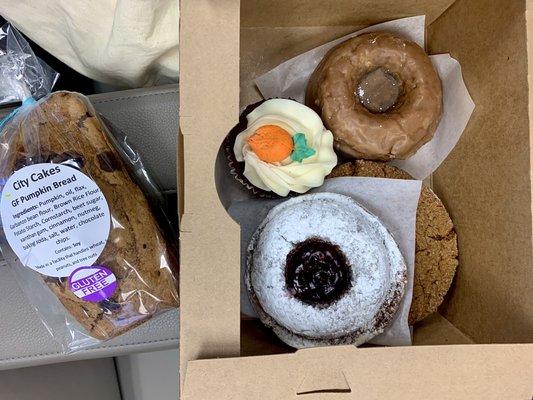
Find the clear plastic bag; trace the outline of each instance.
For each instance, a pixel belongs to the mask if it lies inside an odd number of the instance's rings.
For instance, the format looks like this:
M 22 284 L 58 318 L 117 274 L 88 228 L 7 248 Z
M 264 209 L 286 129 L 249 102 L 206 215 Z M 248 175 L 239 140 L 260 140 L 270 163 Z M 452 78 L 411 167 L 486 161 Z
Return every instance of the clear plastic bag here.
M 139 156 L 128 144 L 125 136 L 114 137 L 85 97 L 77 93 L 63 92 L 50 93 L 55 75 L 36 58 L 26 42 L 12 27 L 3 27 L 1 32 L 7 32 L 0 42 L 0 75 L 9 82 L 10 88 L 0 81 L 2 101 L 22 100 L 24 104 L 3 123 L 0 134 L 0 178 L 2 182 L 0 202 L 2 224 L 1 251 L 15 272 L 20 285 L 55 339 L 62 344 L 65 351 L 75 351 L 117 336 L 165 310 L 178 307 L 176 249 L 168 244 L 168 236 L 162 227 L 167 222 L 161 209 L 161 196 L 155 185 L 149 178 Z M 16 43 L 15 48 L 7 47 L 10 43 Z
M 15 28 L 8 24 L 4 24 L 0 30 L 0 104 L 12 103 L 25 100 L 27 98 L 32 97 L 36 99 L 40 98 L 50 93 L 58 78 L 59 74 L 48 66 L 46 63 L 35 56 L 28 43 Z

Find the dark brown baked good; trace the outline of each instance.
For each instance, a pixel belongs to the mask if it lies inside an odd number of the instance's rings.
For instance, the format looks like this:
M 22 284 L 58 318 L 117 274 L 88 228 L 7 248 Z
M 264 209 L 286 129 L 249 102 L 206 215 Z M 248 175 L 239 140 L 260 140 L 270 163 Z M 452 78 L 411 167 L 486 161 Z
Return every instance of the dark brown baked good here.
M 311 77 L 307 87 L 306 104 L 314 109 L 321 115 L 326 127 L 332 131 L 335 139 L 335 147 L 348 156 L 365 159 L 386 160 L 395 158 L 404 159 L 415 153 L 420 147 L 431 139 L 439 123 L 442 111 L 442 92 L 440 79 L 427 54 L 416 43 L 387 32 L 374 32 L 360 35 L 341 43 L 328 52 Z
M 107 243 L 95 265 L 104 265 L 113 272 L 117 279 L 117 289 L 111 298 L 97 303 L 85 301 L 75 296 L 68 288 L 66 278 L 43 277 L 44 281 L 65 307 L 87 330 L 94 337 L 101 339 L 111 338 L 142 323 L 161 310 L 179 306 L 176 284 L 171 269 L 177 270 L 177 258 L 166 242 L 144 194 L 130 176 L 122 159 L 113 146 L 106 130 L 90 105 L 81 95 L 67 92 L 56 92 L 40 102 L 22 117 L 13 119 L 8 134 L 1 140 L 9 146 L 0 168 L 0 176 L 7 177 L 17 170 L 27 165 L 44 162 L 57 163 L 72 159 L 81 170 L 95 181 L 106 198 L 112 218 L 110 231 Z
M 436 311 L 450 287 L 458 264 L 458 255 L 457 236 L 451 219 L 442 202 L 429 187 L 423 186 L 417 210 L 416 233 L 416 248 L 413 296 L 409 317 L 409 323 L 414 324 Z M 337 165 L 328 178 L 348 176 L 374 177 L 396 179 L 414 179 L 407 173 L 397 168 L 384 163 L 360 160 Z

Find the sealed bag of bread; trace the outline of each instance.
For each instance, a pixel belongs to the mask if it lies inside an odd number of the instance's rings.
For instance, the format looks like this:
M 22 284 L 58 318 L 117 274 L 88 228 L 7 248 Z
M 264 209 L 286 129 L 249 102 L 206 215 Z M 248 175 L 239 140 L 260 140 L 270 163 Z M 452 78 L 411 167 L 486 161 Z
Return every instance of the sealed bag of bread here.
M 0 32 L 0 104 L 19 100 L 23 104 L 0 122 L 0 177 L 1 181 L 0 210 L 2 225 L 1 251 L 17 275 L 20 284 L 50 332 L 70 352 L 114 337 L 146 321 L 155 315 L 179 305 L 176 280 L 177 258 L 174 248 L 169 245 L 168 236 L 155 219 L 161 203 L 152 200 L 157 197 L 139 158 L 125 143 L 111 134 L 86 98 L 79 94 L 68 92 L 50 92 L 57 74 L 36 57 L 22 37 L 8 24 Z

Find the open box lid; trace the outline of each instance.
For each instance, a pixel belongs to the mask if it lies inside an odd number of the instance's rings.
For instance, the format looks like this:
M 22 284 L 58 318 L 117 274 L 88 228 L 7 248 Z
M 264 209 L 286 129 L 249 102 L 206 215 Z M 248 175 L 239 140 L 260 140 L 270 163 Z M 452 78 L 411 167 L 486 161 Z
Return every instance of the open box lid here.
M 476 399 L 491 400 L 516 399 L 531 400 L 533 396 L 533 345 L 489 345 L 433 346 L 358 349 L 351 346 L 307 349 L 291 354 L 272 356 L 232 358 L 220 360 L 190 361 L 181 399 L 188 400 L 213 399 L 221 400 L 248 399 L 274 400 L 285 399 L 311 400 L 320 399 L 417 399 Z
M 385 383 L 403 382 L 402 390 L 423 390 L 445 383 L 454 390 L 437 389 L 442 398 L 470 398 L 461 388 L 499 394 L 499 398 L 523 398 L 527 386 L 533 391 L 525 373 L 533 374 L 531 345 L 483 345 L 371 349 L 336 348 L 316 349 L 285 355 L 207 360 L 201 359 L 239 356 L 241 349 L 239 228 L 220 203 L 216 187 L 214 165 L 222 140 L 239 118 L 240 81 L 248 72 L 239 68 L 240 40 L 270 27 L 240 27 L 240 0 L 181 0 L 180 87 L 180 125 L 183 143 L 182 192 L 180 297 L 181 301 L 180 349 L 182 387 L 185 398 L 281 398 L 295 396 L 294 392 L 315 381 L 311 366 L 339 364 L 352 396 L 371 382 L 381 381 L 379 394 L 397 394 L 398 385 Z M 469 184 L 456 188 L 445 200 L 462 205 L 463 244 L 481 238 L 462 255 L 472 264 L 467 276 L 479 287 L 462 278 L 449 314 L 457 332 L 459 327 L 471 334 L 480 326 L 487 328 L 476 337 L 482 343 L 497 343 L 505 327 L 509 332 L 504 341 L 528 342 L 531 337 L 533 297 L 529 296 L 532 257 L 531 224 L 531 171 L 528 108 L 528 70 L 525 40 L 533 34 L 525 23 L 532 1 L 516 1 L 508 6 L 504 0 L 493 3 L 483 0 L 459 0 L 461 8 L 452 6 L 438 21 L 436 31 L 446 23 L 452 28 L 432 42 L 432 52 L 447 51 L 446 42 L 454 41 L 452 55 L 462 60 L 471 53 L 463 71 L 470 87 L 479 112 L 473 116 L 465 139 L 436 177 L 436 186 L 454 185 L 453 177 Z M 420 3 L 428 4 L 428 21 L 434 21 L 453 1 L 449 0 L 401 1 L 383 0 L 394 7 L 376 6 L 375 10 L 386 19 L 425 12 Z M 487 61 L 476 66 L 481 50 L 474 53 L 459 32 L 465 26 L 473 26 L 474 12 L 487 9 L 480 23 L 494 31 L 489 35 L 477 29 L 472 40 L 498 41 Z M 495 91 L 508 100 L 494 103 L 506 109 L 507 121 L 502 121 L 485 114 L 495 107 L 488 99 Z M 504 169 L 487 140 L 482 146 L 474 146 L 485 135 L 497 141 L 509 164 Z M 431 324 L 429 336 L 418 344 L 465 343 L 469 340 L 436 340 L 441 331 Z M 292 0 L 302 14 L 326 0 Z M 468 203 L 467 191 L 488 188 L 498 191 L 496 197 L 485 196 L 487 190 L 479 192 L 479 198 Z M 489 85 L 482 78 L 490 73 L 517 78 Z M 276 6 L 299 15 L 294 25 L 309 23 L 281 0 L 274 0 Z M 349 11 L 354 0 L 335 1 L 336 12 Z M 518 396 L 502 396 L 495 386 L 516 388 Z M 256 0 L 257 12 L 265 16 L 270 1 Z M 502 146 L 510 130 L 516 137 L 514 148 Z M 483 220 L 483 211 L 494 205 L 494 220 Z M 468 220 L 467 211 L 477 210 L 475 225 Z M 503 170 L 496 183 L 490 180 L 490 174 Z M 342 381 L 336 373 L 330 377 L 335 387 Z M 294 377 L 299 382 L 282 385 L 276 382 L 288 382 L 286 376 Z M 500 285 L 500 271 L 507 272 L 507 281 Z M 245 0 L 243 10 L 253 8 L 253 0 Z M 473 169 L 473 163 L 481 159 L 485 161 L 481 168 Z M 476 307 L 481 311 L 468 316 L 465 310 Z M 494 230 L 494 225 L 506 221 L 505 229 Z M 515 28 L 508 36 L 502 35 L 508 25 Z M 298 32 L 277 33 L 287 39 Z M 307 369 L 294 375 L 291 366 Z M 316 21 L 327 16 L 322 13 L 311 16 Z M 501 23 L 500 18 L 512 18 L 513 23 Z M 482 246 L 488 236 L 493 247 Z M 358 371 L 366 371 L 363 380 L 357 378 Z M 462 21 L 453 20 L 459 14 L 466 15 Z M 360 0 L 368 7 L 375 1 Z M 292 21 L 285 17 L 281 22 L 286 25 Z M 246 61 L 260 63 L 260 57 Z M 503 241 L 512 236 L 514 241 Z

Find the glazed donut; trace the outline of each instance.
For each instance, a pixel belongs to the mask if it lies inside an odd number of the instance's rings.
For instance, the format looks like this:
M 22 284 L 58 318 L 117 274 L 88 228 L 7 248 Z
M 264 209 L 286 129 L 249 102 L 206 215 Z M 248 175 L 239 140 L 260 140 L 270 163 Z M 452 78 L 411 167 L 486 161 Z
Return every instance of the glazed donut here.
M 440 120 L 442 112 L 442 91 L 440 79 L 427 54 L 415 43 L 387 32 L 375 32 L 360 35 L 348 40 L 333 48 L 324 58 L 313 73 L 308 84 L 306 94 L 306 104 L 316 110 L 322 117 L 327 128 L 333 132 L 336 149 L 347 155 L 358 158 L 381 160 L 404 159 L 412 155 L 424 144 L 432 138 Z

